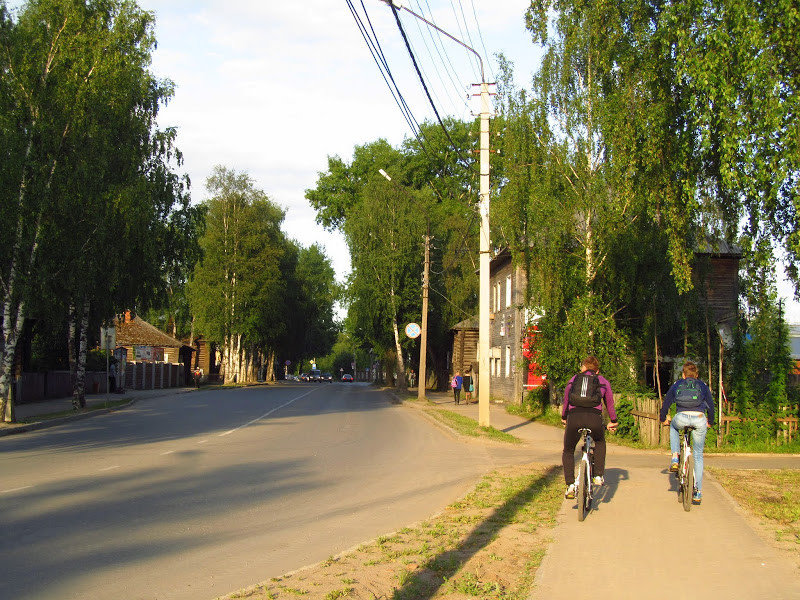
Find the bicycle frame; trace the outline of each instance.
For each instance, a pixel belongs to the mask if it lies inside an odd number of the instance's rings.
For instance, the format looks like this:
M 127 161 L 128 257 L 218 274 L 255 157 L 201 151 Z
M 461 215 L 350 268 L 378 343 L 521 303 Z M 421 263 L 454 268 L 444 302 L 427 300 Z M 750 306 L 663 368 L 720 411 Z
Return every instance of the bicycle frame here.
M 578 431 L 581 435 L 582 445 L 582 453 L 578 471 L 578 475 L 575 482 L 576 495 L 578 500 L 578 517 L 579 521 L 583 521 L 587 513 L 591 510 L 592 502 L 592 459 L 594 444 L 590 429 L 586 428 L 582 428 Z
M 695 485 L 694 460 L 692 451 L 691 438 L 692 432 L 695 428 L 692 426 L 685 426 L 680 433 L 681 437 L 681 446 L 679 458 L 679 470 L 677 474 L 679 487 L 679 501 L 683 503 L 684 510 L 688 512 L 691 508 Z

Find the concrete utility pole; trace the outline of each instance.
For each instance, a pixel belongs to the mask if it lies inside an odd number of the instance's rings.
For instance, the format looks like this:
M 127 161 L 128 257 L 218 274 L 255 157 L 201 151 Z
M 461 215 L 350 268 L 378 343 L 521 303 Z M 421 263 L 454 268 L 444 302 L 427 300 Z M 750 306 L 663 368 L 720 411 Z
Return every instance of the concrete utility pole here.
M 426 385 L 426 364 L 427 342 L 428 309 L 429 287 L 430 253 L 430 236 L 428 227 L 425 237 L 425 258 L 423 276 L 421 337 L 418 379 L 418 399 L 422 401 L 425 397 Z
M 479 315 L 479 376 L 478 380 L 479 418 L 479 426 L 490 427 L 490 394 L 491 390 L 489 366 L 490 358 L 490 268 L 491 254 L 489 214 L 490 210 L 490 193 L 489 174 L 490 168 L 489 135 L 489 93 L 481 61 L 482 81 L 480 88 L 481 107 L 480 120 L 480 178 L 479 183 L 480 205 L 480 264 Z
M 490 427 L 490 375 L 489 371 L 490 327 L 490 270 L 491 252 L 489 215 L 490 207 L 490 191 L 489 176 L 490 168 L 489 127 L 490 110 L 489 95 L 489 85 L 486 80 L 482 57 L 475 50 L 402 4 L 399 0 L 380 0 L 398 10 L 403 10 L 427 24 L 475 55 L 479 59 L 481 74 L 480 92 L 481 101 L 480 124 L 480 167 L 479 208 L 481 217 L 480 226 L 480 265 L 479 313 L 478 378 L 479 426 Z

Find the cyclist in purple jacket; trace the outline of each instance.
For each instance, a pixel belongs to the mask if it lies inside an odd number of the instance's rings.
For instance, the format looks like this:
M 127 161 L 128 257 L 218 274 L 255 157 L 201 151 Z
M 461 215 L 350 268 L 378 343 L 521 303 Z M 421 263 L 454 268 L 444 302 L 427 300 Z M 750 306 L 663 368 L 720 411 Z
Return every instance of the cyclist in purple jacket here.
M 599 375 L 600 367 L 598 359 L 590 355 L 582 362 L 581 372 L 575 375 L 566 386 L 562 411 L 562 422 L 565 426 L 564 441 L 562 456 L 563 473 L 567 486 L 565 497 L 571 499 L 575 497 L 574 451 L 580 438 L 579 429 L 588 427 L 595 442 L 593 472 L 593 483 L 601 486 L 604 482 L 604 474 L 606 450 L 602 411 L 604 402 L 608 412 L 610 421 L 605 428 L 612 432 L 617 428 L 617 416 L 615 410 L 613 394 L 610 383 L 603 377 Z

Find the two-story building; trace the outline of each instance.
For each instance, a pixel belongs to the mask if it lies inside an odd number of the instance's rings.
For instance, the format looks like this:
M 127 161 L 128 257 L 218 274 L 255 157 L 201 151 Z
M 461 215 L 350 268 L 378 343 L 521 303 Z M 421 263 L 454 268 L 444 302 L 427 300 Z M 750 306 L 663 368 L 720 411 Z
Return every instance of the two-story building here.
M 514 265 L 510 251 L 504 248 L 490 262 L 490 333 L 489 372 L 492 401 L 521 403 L 528 379 L 527 360 L 523 352 L 524 337 L 527 330 L 525 303 L 526 275 L 522 267 Z M 477 315 L 459 323 L 453 327 L 452 372 L 459 370 L 463 374 L 469 366 L 477 376 L 477 386 L 480 386 L 478 347 L 479 328 Z

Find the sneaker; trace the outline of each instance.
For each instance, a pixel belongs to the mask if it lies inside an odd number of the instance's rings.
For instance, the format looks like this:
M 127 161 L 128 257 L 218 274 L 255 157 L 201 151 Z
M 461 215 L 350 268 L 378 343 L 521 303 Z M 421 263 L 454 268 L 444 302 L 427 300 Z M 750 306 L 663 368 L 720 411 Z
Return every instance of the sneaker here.
M 695 491 L 693 495 L 692 500 L 693 504 L 700 504 L 702 501 L 702 495 L 700 491 Z
M 598 486 L 602 486 L 604 483 L 604 478 L 601 476 L 597 475 L 595 476 L 594 476 L 592 480 L 594 485 Z
M 678 472 L 679 468 L 679 463 L 677 458 L 673 458 L 671 462 L 669 470 L 674 473 Z
M 575 497 L 575 486 L 574 484 L 570 484 L 567 488 L 564 495 L 566 499 L 574 499 Z

